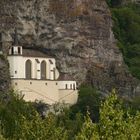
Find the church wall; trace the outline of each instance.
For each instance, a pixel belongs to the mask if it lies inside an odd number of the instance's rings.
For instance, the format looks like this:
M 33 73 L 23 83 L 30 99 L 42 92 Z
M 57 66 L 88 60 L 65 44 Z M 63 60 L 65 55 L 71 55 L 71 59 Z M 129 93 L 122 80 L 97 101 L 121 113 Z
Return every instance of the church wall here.
M 50 75 L 49 79 L 54 80 L 55 76 L 54 78 L 54 68 L 56 68 L 55 63 L 55 59 L 53 60 L 52 58 L 52 62 L 53 64 L 50 63 L 49 68 L 50 66 Z
M 25 95 L 24 97 L 25 101 L 30 101 L 41 100 L 46 103 L 51 104 L 53 104 L 59 101 L 59 91 L 57 81 L 53 81 L 39 80 L 22 80 L 14 79 L 16 80 L 12 80 L 12 84 L 13 88 L 19 92 L 20 93 Z
M 8 56 L 8 58 L 10 66 L 10 72 L 11 78 L 25 78 L 25 74 L 24 69 L 25 69 L 25 65 L 23 65 L 23 57 L 22 56 L 18 56 L 12 57 L 14 56 Z
M 55 70 L 56 77 L 54 78 L 58 79 L 60 75 L 60 74 L 57 68 Z
M 12 83 L 13 88 L 23 95 L 24 95 L 25 102 L 26 101 L 31 101 L 40 100 L 51 105 L 52 104 L 60 102 L 66 102 L 64 103 L 74 104 L 77 102 L 78 96 L 76 88 L 76 81 L 57 81 L 57 80 L 59 76 L 59 72 L 56 67 L 55 60 L 54 58 L 31 57 L 25 57 L 17 55 L 9 55 L 8 58 L 10 66 L 11 81 Z M 25 74 L 26 68 L 26 61 L 29 60 L 31 61 L 32 73 L 31 71 L 32 75 L 31 79 L 26 79 L 26 72 Z M 41 62 L 44 61 L 45 61 L 47 66 L 46 73 L 46 78 L 50 80 L 46 80 L 40 79 L 41 77 Z M 28 78 L 30 78 L 30 76 L 27 75 Z M 30 63 L 29 62 L 29 67 L 30 67 Z M 55 78 L 57 79 L 55 81 L 54 77 Z M 30 72 L 30 68 L 29 69 Z
M 46 71 L 47 76 L 46 74 L 47 79 L 51 79 L 53 77 L 52 74 L 54 73 L 51 73 L 51 69 L 52 71 L 55 66 L 55 60 L 56 59 L 51 58 L 47 58 L 43 59 L 45 58 L 30 57 L 23 57 L 24 59 L 24 64 L 28 59 L 32 61 L 33 65 L 32 70 L 33 73 L 32 78 L 35 79 L 39 79 L 40 73 L 40 65 L 43 60 L 45 60 L 47 65 L 47 71 L 46 69 L 47 73 Z M 39 62 L 38 66 L 35 59 L 38 59 L 40 63 Z M 52 64 L 49 63 L 49 60 L 52 60 L 54 63 Z M 39 73 L 38 71 L 39 69 Z
M 76 89 L 76 81 L 60 81 L 58 82 L 59 88 L 60 89 Z
M 15 56 L 8 56 L 8 58 L 10 66 L 10 72 L 12 77 L 10 78 L 24 78 L 22 79 L 26 78 L 25 73 L 25 64 L 27 60 L 31 60 L 32 64 L 32 78 L 35 79 L 41 79 L 38 77 L 42 77 L 40 75 L 40 65 L 43 60 L 45 60 L 47 65 L 46 76 L 47 79 L 49 79 L 53 80 L 54 76 L 54 72 L 53 71 L 55 67 L 56 69 L 55 60 L 54 58 L 47 58 L 43 59 L 45 58 L 31 57 Z M 40 63 L 38 64 L 36 61 L 36 59 L 38 59 Z M 55 73 L 58 75 L 55 77 L 58 77 L 59 73 Z M 52 63 L 53 62 L 54 63 L 50 64 L 50 59 Z M 17 73 L 14 72 L 17 71 Z
M 36 61 L 35 69 L 36 73 L 35 74 L 35 78 L 40 79 L 41 75 L 40 71 L 37 70 L 40 70 L 40 63 L 37 63 Z
M 72 104 L 76 104 L 78 97 L 78 91 L 76 90 L 65 90 L 61 89 L 60 91 L 59 89 L 59 102 L 64 103 Z

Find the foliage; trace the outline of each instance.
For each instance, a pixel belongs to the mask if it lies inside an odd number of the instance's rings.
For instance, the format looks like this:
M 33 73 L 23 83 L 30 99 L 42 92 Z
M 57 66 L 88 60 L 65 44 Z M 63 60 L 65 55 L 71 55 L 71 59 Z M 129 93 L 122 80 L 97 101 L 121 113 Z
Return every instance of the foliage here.
M 116 8 L 112 8 L 112 14 L 114 22 L 114 26 L 113 28 L 115 36 L 118 40 L 118 45 L 120 49 L 123 53 L 124 57 L 124 59 L 133 75 L 140 79 L 140 12 L 139 8 L 140 9 L 139 5 L 138 5 L 133 4 L 125 6 Z
M 0 104 L 0 119 L 2 130 L 2 134 L 5 138 L 10 139 L 26 139 L 30 140 L 35 139 L 47 139 L 52 140 L 56 139 L 57 140 L 61 140 L 66 139 L 66 132 L 63 127 L 61 127 L 57 126 L 56 116 L 52 114 L 50 114 L 44 119 L 42 119 L 33 107 L 31 103 L 27 103 L 19 96 L 12 93 L 10 96 L 8 101 L 6 102 L 1 101 Z
M 101 139 L 102 140 L 106 139 L 109 140 L 125 140 L 129 139 L 131 140 L 135 140 L 140 138 L 140 112 L 131 113 L 131 110 L 125 108 L 123 103 L 117 96 L 113 90 L 111 95 L 107 97 L 105 101 L 102 101 L 100 108 L 100 114 L 98 123 L 93 122 L 90 116 L 90 110 L 86 114 L 84 118 L 81 113 L 77 113 L 76 112 L 74 116 L 73 110 L 64 107 L 60 108 L 59 113 L 50 113 L 44 118 L 41 117 L 37 111 L 33 107 L 32 103 L 28 103 L 23 100 L 21 96 L 17 96 L 12 92 L 10 96 L 7 101 L 0 100 L 0 123 L 1 121 L 0 128 L 0 139 L 3 140 L 7 139 L 8 140 L 17 140 L 21 139 L 34 140 L 42 140 L 46 139 L 49 140 L 85 140 L 97 140 Z M 93 89 L 92 88 L 88 95 L 93 94 Z M 85 87 L 82 92 L 88 91 Z M 85 96 L 85 92 L 79 96 Z
M 90 120 L 89 116 L 87 116 L 80 133 L 76 136 L 76 140 L 99 140 L 97 139 L 105 140 L 103 139 L 112 140 L 126 140 L 130 139 L 131 140 L 135 140 L 140 138 L 140 112 L 137 112 L 135 116 L 131 115 L 132 114 L 128 111 L 130 110 L 124 110 L 122 106 L 122 102 L 118 99 L 114 91 L 113 92 L 106 100 L 106 101 L 102 103 L 100 110 L 100 116 L 99 123 L 95 124 Z
M 85 116 L 87 112 L 87 110 L 88 110 L 90 114 L 90 116 L 92 119 L 92 120 L 97 122 L 99 117 L 99 107 L 101 99 L 101 94 L 97 92 L 98 91 L 94 88 L 89 86 L 81 86 L 79 93 L 78 101 L 76 105 L 74 105 L 71 109 L 73 114 L 78 113 L 76 112 L 80 112 Z

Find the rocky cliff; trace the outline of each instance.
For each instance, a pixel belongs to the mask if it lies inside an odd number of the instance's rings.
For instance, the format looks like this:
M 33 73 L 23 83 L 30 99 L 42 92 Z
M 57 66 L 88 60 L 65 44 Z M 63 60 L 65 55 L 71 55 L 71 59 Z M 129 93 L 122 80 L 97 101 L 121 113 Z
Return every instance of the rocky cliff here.
M 4 35 L 6 40 L 9 41 L 13 38 L 14 32 L 14 26 L 16 26 L 18 33 L 18 38 L 21 45 L 28 47 L 28 46 L 32 47 L 41 48 L 46 54 L 50 54 L 56 58 L 57 62 L 57 66 L 61 72 L 61 73 L 65 73 L 66 77 L 72 76 L 79 84 L 85 82 L 92 85 L 96 86 L 100 91 L 104 92 L 108 92 L 112 87 L 117 88 L 120 92 L 126 95 L 134 95 L 140 93 L 139 86 L 139 82 L 131 76 L 126 67 L 123 61 L 122 55 L 116 45 L 116 41 L 113 36 L 111 14 L 105 0 L 12 0 L 14 1 L 6 0 L 0 0 L 1 9 L 1 22 L 5 22 L 1 25 L 1 29 Z M 6 17 L 7 15 L 7 19 L 3 19 L 2 17 Z
M 0 93 L 2 93 L 7 92 L 10 86 L 10 82 L 9 69 L 8 61 L 6 60 L 4 56 L 0 55 Z

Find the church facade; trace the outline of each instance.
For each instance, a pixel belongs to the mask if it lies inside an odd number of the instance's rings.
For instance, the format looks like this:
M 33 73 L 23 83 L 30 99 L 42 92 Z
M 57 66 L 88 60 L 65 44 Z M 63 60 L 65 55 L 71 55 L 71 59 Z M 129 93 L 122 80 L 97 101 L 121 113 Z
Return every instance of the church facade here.
M 12 46 L 9 50 L 8 61 L 9 59 L 10 70 L 11 80 L 13 88 L 19 93 L 23 95 L 25 100 L 27 101 L 31 101 L 40 100 L 50 105 L 55 103 L 62 102 L 69 104 L 75 104 L 77 101 L 78 95 L 76 81 L 64 78 L 64 76 L 63 75 L 59 73 L 58 69 L 56 67 L 56 60 L 53 58 L 37 50 L 35 50 L 31 48 L 24 48 L 21 46 Z

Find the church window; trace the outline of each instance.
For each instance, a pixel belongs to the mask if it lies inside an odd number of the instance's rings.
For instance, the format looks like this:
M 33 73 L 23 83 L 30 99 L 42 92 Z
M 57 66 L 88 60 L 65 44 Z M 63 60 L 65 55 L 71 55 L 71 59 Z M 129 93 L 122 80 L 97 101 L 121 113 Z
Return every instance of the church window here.
M 12 46 L 11 50 L 11 54 L 14 54 L 14 48 Z
M 68 85 L 66 83 L 65 88 L 66 89 L 68 89 Z
M 46 79 L 46 62 L 43 60 L 41 63 L 41 79 Z
M 32 84 L 32 82 L 29 83 Z
M 26 79 L 31 79 L 32 77 L 32 65 L 31 60 L 27 60 L 25 66 L 25 71 Z
M 18 49 L 18 54 L 21 54 L 21 51 L 19 46 Z
M 72 84 L 70 84 L 70 89 L 72 89 Z
M 15 74 L 17 74 L 17 71 L 15 71 Z
M 73 86 L 74 91 L 76 88 L 74 83 Z
M 17 85 L 17 83 L 14 84 Z

